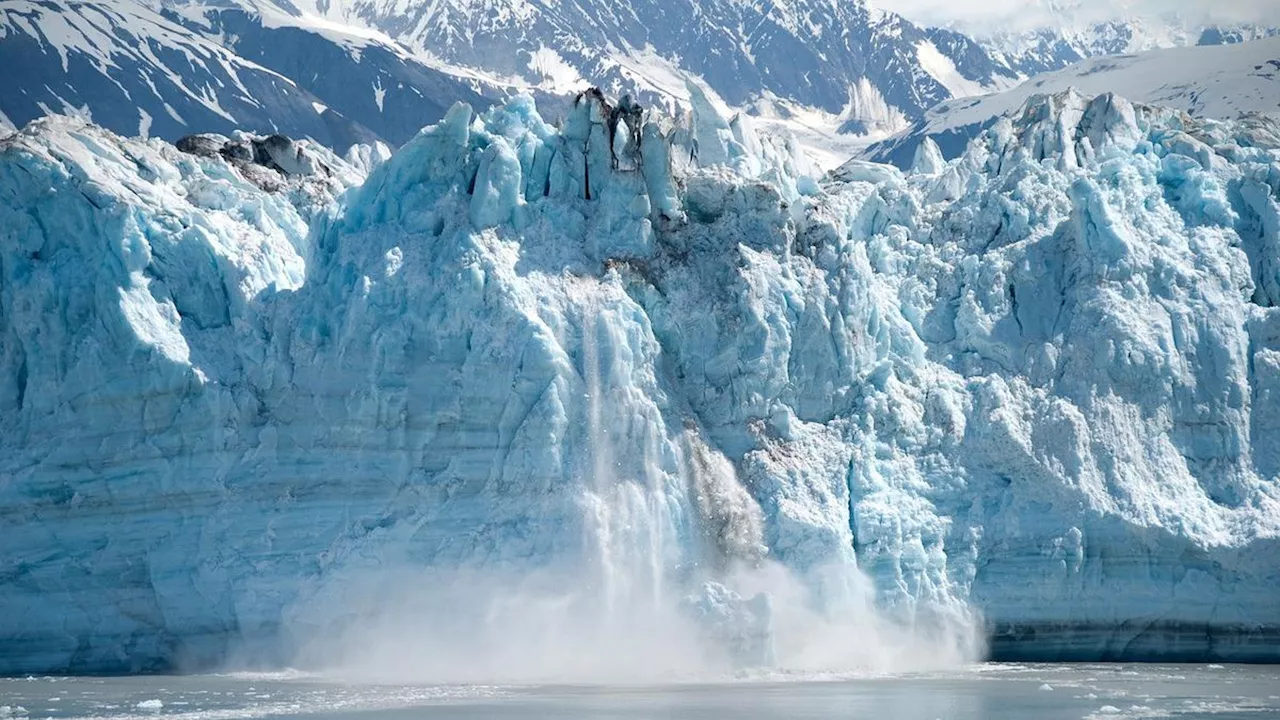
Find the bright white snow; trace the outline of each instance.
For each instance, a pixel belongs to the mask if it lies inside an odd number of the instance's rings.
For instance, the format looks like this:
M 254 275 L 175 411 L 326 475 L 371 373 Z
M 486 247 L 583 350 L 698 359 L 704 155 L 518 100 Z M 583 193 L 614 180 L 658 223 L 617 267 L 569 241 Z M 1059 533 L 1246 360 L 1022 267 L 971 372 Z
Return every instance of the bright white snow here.
M 1159 49 L 1138 54 L 1092 58 L 1058 71 L 1039 75 L 1009 90 L 980 97 L 968 97 L 945 101 L 927 112 L 924 119 L 899 137 L 870 148 L 870 158 L 884 158 L 888 147 L 911 144 L 920 137 L 959 135 L 959 139 L 949 140 L 949 156 L 959 154 L 964 142 L 998 117 L 1014 114 L 1034 95 L 1059 93 L 1072 89 L 1086 95 L 1110 92 L 1136 101 L 1181 110 L 1197 117 L 1231 119 L 1250 112 L 1280 115 L 1280 36 L 1244 43 L 1229 45 Z M 893 161 L 904 162 L 910 159 L 908 154 Z
M 952 60 L 940 52 L 932 42 L 925 40 L 917 44 L 917 59 L 921 68 L 946 88 L 954 98 L 964 98 L 988 93 L 995 89 L 966 78 L 959 73 Z

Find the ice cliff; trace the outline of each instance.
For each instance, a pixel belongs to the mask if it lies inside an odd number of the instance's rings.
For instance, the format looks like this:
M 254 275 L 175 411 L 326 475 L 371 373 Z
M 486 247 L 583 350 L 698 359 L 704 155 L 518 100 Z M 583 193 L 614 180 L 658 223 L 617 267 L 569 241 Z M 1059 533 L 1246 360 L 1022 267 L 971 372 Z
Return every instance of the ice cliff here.
M 1275 659 L 1280 625 L 1280 193 L 1280 126 L 1261 118 L 1215 123 L 1099 95 L 1034 97 L 1015 120 L 996 123 L 954 162 L 925 151 L 912 174 L 861 162 L 816 179 L 792 146 L 698 106 L 691 126 L 649 116 L 634 132 L 588 95 L 558 128 L 544 122 L 526 98 L 477 116 L 460 104 L 384 162 L 367 152 L 343 160 L 304 146 L 309 159 L 265 186 L 219 151 L 188 155 L 158 141 L 129 141 L 71 119 L 42 119 L 0 143 L 0 673 L 142 670 L 216 661 L 244 644 L 285 648 L 359 622 L 358 608 L 401 578 L 400 568 L 516 575 L 555 568 L 569 607 L 617 616 L 665 604 L 757 662 L 788 663 L 787 619 L 769 585 L 742 579 L 765 566 L 792 579 L 815 616 L 858 612 L 859 577 L 871 578 L 878 615 L 934 639 L 977 619 L 1002 657 Z M 413 591 L 431 606 L 431 585 Z

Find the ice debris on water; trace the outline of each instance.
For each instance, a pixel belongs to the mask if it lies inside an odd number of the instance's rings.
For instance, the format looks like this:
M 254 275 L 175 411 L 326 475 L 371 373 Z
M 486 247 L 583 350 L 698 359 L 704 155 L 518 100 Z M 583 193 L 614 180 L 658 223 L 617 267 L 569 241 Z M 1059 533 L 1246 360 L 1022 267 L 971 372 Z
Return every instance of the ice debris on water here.
M 712 643 L 712 647 L 721 648 L 727 653 L 734 664 L 746 667 L 771 667 L 776 661 L 771 602 L 769 596 L 761 591 L 747 599 L 719 582 L 706 582 L 699 594 L 687 596 L 682 602 L 684 611 L 694 622 L 694 626 L 705 632 Z

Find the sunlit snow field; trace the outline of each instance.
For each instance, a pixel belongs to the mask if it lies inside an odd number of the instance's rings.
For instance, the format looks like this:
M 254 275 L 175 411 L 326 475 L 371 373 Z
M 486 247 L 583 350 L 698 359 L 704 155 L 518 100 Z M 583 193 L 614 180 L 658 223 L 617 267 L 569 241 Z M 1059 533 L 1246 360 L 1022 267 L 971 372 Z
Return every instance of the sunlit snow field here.
M 792 675 L 737 677 L 719 682 L 632 686 L 514 686 L 460 685 L 456 686 L 352 684 L 337 679 L 299 673 L 242 673 L 215 675 L 80 678 L 35 677 L 0 679 L 0 717 L 207 720 L 283 717 L 399 719 L 404 718 L 652 718 L 746 719 L 819 718 L 971 719 L 1216 718 L 1263 718 L 1280 716 L 1280 666 L 1202 665 L 1057 665 L 983 664 L 943 673 L 869 677 Z

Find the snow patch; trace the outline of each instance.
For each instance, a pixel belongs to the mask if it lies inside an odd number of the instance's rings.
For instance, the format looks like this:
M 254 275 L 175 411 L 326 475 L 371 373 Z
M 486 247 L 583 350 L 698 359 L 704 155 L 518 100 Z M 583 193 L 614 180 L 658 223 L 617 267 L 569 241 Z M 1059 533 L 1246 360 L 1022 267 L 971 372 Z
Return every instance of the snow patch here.
M 898 132 L 907 127 L 908 122 L 902 112 L 886 103 L 880 92 L 865 76 L 849 87 L 849 100 L 838 118 L 844 125 L 853 124 L 857 126 L 854 130 L 845 130 L 854 134 L 871 135 L 885 135 Z
M 953 61 L 941 52 L 931 41 L 923 40 L 917 44 L 917 59 L 922 69 L 945 87 L 954 99 L 985 94 L 992 89 L 982 84 L 964 77 L 957 69 Z
M 591 85 L 585 80 L 576 68 L 563 59 L 561 55 L 551 48 L 542 47 L 530 53 L 529 70 L 541 81 L 539 85 L 553 92 L 566 93 L 580 92 Z

